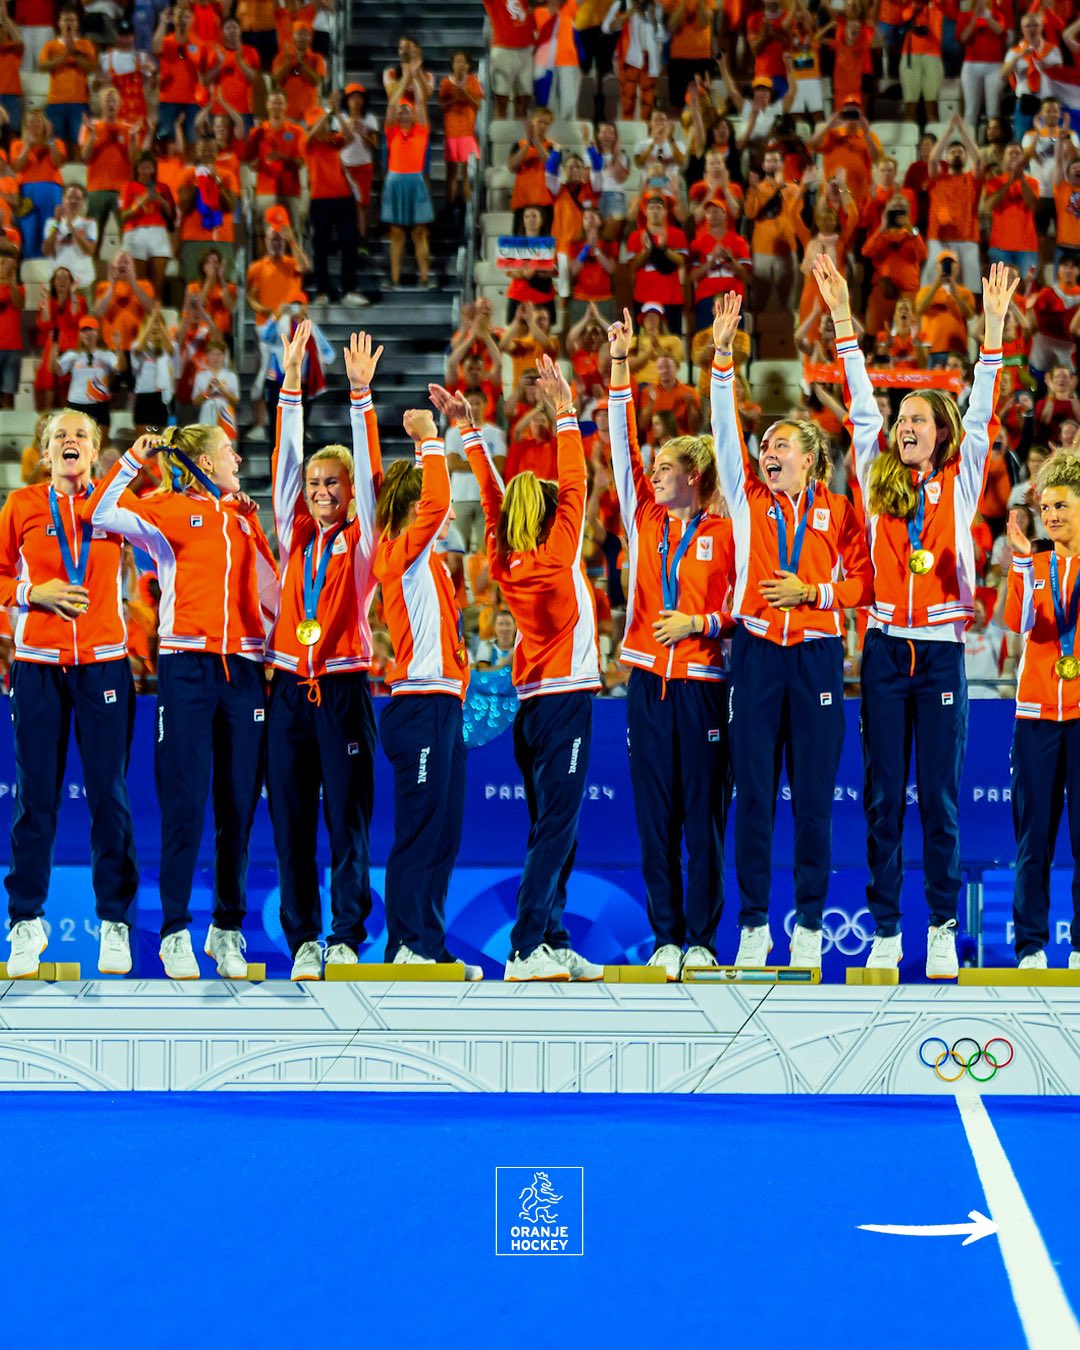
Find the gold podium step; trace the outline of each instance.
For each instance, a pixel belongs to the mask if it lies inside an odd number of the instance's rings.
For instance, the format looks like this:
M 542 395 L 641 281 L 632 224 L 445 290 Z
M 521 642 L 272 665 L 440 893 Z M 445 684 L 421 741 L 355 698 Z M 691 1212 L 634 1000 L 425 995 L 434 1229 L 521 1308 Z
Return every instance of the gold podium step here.
M 976 968 L 960 968 L 958 982 L 959 986 L 998 987 L 1070 987 L 1080 989 L 1080 970 L 1058 969 Z
M 0 962 L 0 980 L 14 979 L 25 980 L 35 980 L 45 982 L 64 982 L 79 981 L 81 977 L 81 967 L 79 963 L 65 962 L 43 962 L 39 964 L 37 972 L 32 975 L 13 977 L 7 975 L 7 962 Z
M 603 982 L 607 984 L 666 984 L 668 979 L 663 967 L 643 965 L 604 965 Z
M 465 982 L 465 966 L 463 962 L 443 962 L 432 964 L 362 963 L 353 964 L 327 964 L 324 968 L 324 979 L 329 982 Z
M 899 968 L 882 968 L 868 969 L 864 967 L 849 967 L 846 971 L 846 984 L 850 986 L 897 986 L 899 982 Z

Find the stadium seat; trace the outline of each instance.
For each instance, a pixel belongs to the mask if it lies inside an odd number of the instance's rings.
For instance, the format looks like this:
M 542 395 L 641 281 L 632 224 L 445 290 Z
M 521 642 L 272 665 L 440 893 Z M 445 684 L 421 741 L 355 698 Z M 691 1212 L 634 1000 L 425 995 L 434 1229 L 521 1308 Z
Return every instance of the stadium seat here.
M 763 412 L 776 413 L 783 412 L 799 401 L 802 366 L 800 361 L 758 360 L 751 365 L 749 375 L 751 387 L 756 400 L 760 403 Z
M 21 265 L 21 278 L 24 283 L 36 283 L 40 285 L 49 285 L 54 265 L 51 260 L 42 257 L 24 260 Z M 27 297 L 27 306 L 29 306 L 29 297 Z
M 883 121 L 873 123 L 873 130 L 883 145 L 902 145 L 917 146 L 920 135 L 918 125 L 914 122 L 887 122 Z
M 76 184 L 85 188 L 87 180 L 87 166 L 81 162 L 74 162 L 70 161 L 61 166 L 61 175 L 64 181 L 65 185 Z
M 513 226 L 513 212 L 491 211 L 485 213 L 483 217 L 483 230 L 485 239 L 511 233 Z

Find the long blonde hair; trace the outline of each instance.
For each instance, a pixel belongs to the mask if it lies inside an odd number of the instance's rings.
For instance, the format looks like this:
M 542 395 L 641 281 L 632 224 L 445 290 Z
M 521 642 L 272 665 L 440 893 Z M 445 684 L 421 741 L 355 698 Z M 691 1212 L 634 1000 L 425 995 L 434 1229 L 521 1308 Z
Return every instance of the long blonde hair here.
M 871 469 L 867 495 L 867 504 L 870 514 L 910 519 L 917 510 L 918 496 L 910 467 L 902 462 L 897 437 L 899 415 L 890 431 L 886 448 L 877 456 Z M 958 453 L 963 434 L 959 413 L 954 400 L 937 390 L 926 390 L 906 395 L 900 406 L 911 397 L 920 397 L 930 405 L 939 437 L 939 443 L 932 458 L 934 473 Z
M 195 424 L 180 427 L 176 426 L 163 429 L 159 437 L 167 448 L 159 457 L 162 467 L 162 483 L 159 492 L 183 492 L 192 486 L 200 489 L 204 486 L 178 457 L 170 452 L 173 447 L 193 462 L 203 455 L 212 456 L 219 436 L 223 434 L 216 424 Z
M 558 484 L 542 479 L 530 471 L 525 471 L 514 476 L 507 485 L 496 530 L 498 554 L 504 561 L 511 553 L 532 551 L 541 543 L 554 518 L 558 500 Z

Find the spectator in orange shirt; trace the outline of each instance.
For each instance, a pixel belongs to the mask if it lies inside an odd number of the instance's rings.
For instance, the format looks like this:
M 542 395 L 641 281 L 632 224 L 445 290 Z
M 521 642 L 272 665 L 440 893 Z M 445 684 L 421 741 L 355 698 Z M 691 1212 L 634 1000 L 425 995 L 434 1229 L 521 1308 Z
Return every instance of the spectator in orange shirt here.
M 1056 211 L 1055 262 L 1060 262 L 1064 250 L 1077 251 L 1080 247 L 1080 156 L 1067 160 L 1066 143 L 1063 139 L 1058 143 L 1057 156 L 1055 163 L 1055 180 L 1054 194 Z
M 781 99 L 789 88 L 783 57 L 790 46 L 794 15 L 793 8 L 786 8 L 777 0 L 766 0 L 762 10 L 750 14 L 746 24 L 746 39 L 754 58 L 753 79 L 768 78 L 772 83 L 774 96 Z
M 701 423 L 701 411 L 700 400 L 696 390 L 678 379 L 678 368 L 674 359 L 667 355 L 657 358 L 656 365 L 658 378 L 656 382 L 642 386 L 638 402 L 639 425 L 646 426 L 655 414 L 667 412 L 673 414 L 679 435 L 696 435 Z
M 132 258 L 125 251 L 119 251 L 109 263 L 107 280 L 96 285 L 93 312 L 100 322 L 102 343 L 111 350 L 129 353 L 147 316 L 153 311 L 156 302 L 151 283 L 136 276 Z
M 577 120 L 581 78 L 580 56 L 574 25 L 579 5 L 577 0 L 547 0 L 534 9 L 537 48 L 554 33 L 555 42 L 554 59 L 550 90 L 546 98 L 559 119 L 571 122 Z
M 927 255 L 927 243 L 912 223 L 909 203 L 902 194 L 898 193 L 887 205 L 882 223 L 865 241 L 862 254 L 872 266 L 873 282 L 866 313 L 866 329 L 871 333 L 877 333 L 890 325 L 897 302 L 902 299 L 915 300 L 919 289 L 920 272 Z
M 56 35 L 56 0 L 13 0 L 11 16 L 25 46 L 21 69 L 26 73 L 37 72 L 40 52 L 46 43 L 54 39 Z
M 16 137 L 20 135 L 22 118 L 23 88 L 20 70 L 26 48 L 19 30 L 8 15 L 6 1 L 0 8 L 0 104 L 7 116 L 7 124 L 10 134 Z
M 202 256 L 212 248 L 217 248 L 226 262 L 227 269 L 231 270 L 234 253 L 234 211 L 239 195 L 239 181 L 229 170 L 219 169 L 215 163 L 217 148 L 214 140 L 204 137 L 196 141 L 195 164 L 185 173 L 180 190 L 180 252 L 181 274 L 187 282 L 194 279 Z
M 99 230 L 94 256 L 99 254 L 107 223 L 114 213 L 118 214 L 120 195 L 125 185 L 132 179 L 134 161 L 141 148 L 142 134 L 141 128 L 119 121 L 121 96 L 114 87 L 103 89 L 100 96 L 101 118 L 84 125 L 80 137 L 80 157 L 87 168 L 88 214 Z
M 66 404 L 69 382 L 67 376 L 57 376 L 52 367 L 52 355 L 72 350 L 78 346 L 79 321 L 89 313 L 85 298 L 77 291 L 71 272 L 67 268 L 57 267 L 47 289 L 43 289 L 37 316 L 37 332 L 41 355 L 34 381 L 35 407 L 38 412 L 46 412 L 55 407 L 62 407 Z
M 331 95 L 329 108 L 314 107 L 307 115 L 308 129 L 304 145 L 304 154 L 308 172 L 316 292 L 338 299 L 344 291 L 344 301 L 351 305 L 365 305 L 369 301 L 357 292 L 357 264 L 359 237 L 354 199 L 341 160 L 341 150 L 353 140 L 354 134 L 341 112 L 341 94 L 336 89 Z M 341 260 L 340 289 L 332 285 L 329 272 L 329 257 L 338 251 Z
M 303 277 L 312 265 L 294 236 L 287 212 L 280 206 L 273 206 L 266 214 L 266 254 L 248 267 L 244 300 L 255 315 L 257 327 L 262 327 L 268 320 L 277 318 L 292 305 L 306 306 L 308 297 L 303 288 Z M 271 357 L 276 354 L 267 343 L 260 342 L 260 366 L 251 391 L 251 404 L 255 425 L 248 435 L 248 439 L 266 441 L 267 403 L 263 396 Z
M 423 172 L 429 143 L 429 126 L 420 73 L 417 69 L 394 88 L 385 121 L 388 171 L 384 185 L 381 212 L 383 223 L 390 227 L 390 288 L 400 285 L 406 230 L 410 232 L 415 252 L 420 286 L 430 290 L 437 289 L 437 283 L 429 275 L 430 257 L 428 227 L 435 217 Z M 405 96 L 407 83 L 411 83 L 413 97 L 410 102 Z
M 22 326 L 22 314 L 26 291 L 18 282 L 17 264 L 13 257 L 0 257 L 0 409 L 12 409 L 19 384 L 23 349 Z
M 253 105 L 253 91 L 259 77 L 261 66 L 258 52 L 254 47 L 242 45 L 240 24 L 233 18 L 227 18 L 222 26 L 221 45 L 204 47 L 201 63 L 200 82 L 210 93 L 209 107 L 212 113 L 233 112 L 243 119 L 245 133 L 249 133 L 254 126 Z
M 533 52 L 535 32 L 535 16 L 531 7 L 518 0 L 483 0 L 491 25 L 491 85 L 494 98 L 494 117 L 501 119 L 509 115 L 510 99 L 514 100 L 514 116 L 523 119 L 533 94 Z
M 872 25 L 863 21 L 858 14 L 845 11 L 845 16 L 837 21 L 837 31 L 832 41 L 833 55 L 833 107 L 841 107 L 852 99 L 860 103 L 866 95 L 868 85 L 872 84 L 873 66 L 872 49 L 881 44 Z
M 1003 158 L 1004 173 L 985 179 L 978 212 L 991 217 L 988 255 L 990 262 L 1003 262 L 1015 268 L 1023 279 L 1038 267 L 1039 245 L 1035 216 L 1038 203 L 1039 186 L 1036 180 L 1025 173 L 1023 151 L 1019 144 L 1011 144 L 1006 147 Z
M 200 260 L 198 278 L 187 286 L 188 292 L 201 292 L 204 307 L 220 333 L 227 349 L 231 351 L 233 319 L 237 298 L 237 285 L 226 280 L 223 261 L 219 250 L 211 249 Z
M 452 208 L 459 195 L 467 202 L 472 194 L 468 164 L 480 154 L 475 132 L 476 116 L 484 96 L 482 87 L 473 72 L 467 52 L 459 50 L 451 57 L 451 74 L 442 81 L 439 92 L 439 99 L 444 118 L 445 159 L 447 174 L 447 201 Z
M 57 136 L 64 141 L 70 153 L 74 153 L 83 119 L 89 109 L 89 77 L 97 68 L 96 49 L 91 41 L 79 37 L 78 13 L 73 9 L 65 9 L 60 15 L 58 23 L 58 38 L 44 45 L 39 56 L 39 68 L 51 76 L 47 100 L 48 116 Z
M 830 180 L 835 179 L 838 170 L 843 170 L 847 188 L 851 193 L 860 212 L 872 189 L 872 168 L 883 156 L 882 146 L 866 119 L 857 100 L 849 98 L 824 126 L 815 133 L 807 143 L 807 149 L 811 154 L 822 153 L 824 160 L 824 177 Z
M 681 112 L 686 101 L 686 92 L 698 74 L 711 78 L 715 70 L 715 62 L 712 55 L 713 21 L 717 7 L 716 0 L 661 0 L 671 38 L 668 66 L 669 104 L 677 116 Z M 755 38 L 748 26 L 748 38 L 753 51 L 758 54 Z M 766 1 L 779 9 L 777 0 Z M 782 56 L 779 74 L 783 74 Z M 762 17 L 756 14 L 751 21 Z M 785 91 L 780 88 L 778 96 Z
M 982 183 L 980 154 L 969 129 L 955 111 L 932 149 L 928 165 L 928 191 L 929 199 L 927 280 L 941 250 L 946 247 L 958 257 L 962 285 L 974 293 L 980 289 L 980 230 L 978 212 Z
M 555 358 L 558 353 L 559 343 L 551 332 L 552 318 L 550 311 L 545 307 L 526 300 L 519 303 L 513 318 L 500 343 L 501 352 L 510 356 L 513 364 L 512 379 L 516 385 L 526 369 L 538 366 L 537 358 L 542 353 Z
M 250 132 L 245 150 L 245 159 L 255 167 L 255 231 L 261 237 L 266 210 L 280 205 L 287 211 L 294 230 L 298 227 L 301 189 L 300 168 L 303 163 L 304 130 L 298 122 L 287 120 L 287 102 L 284 94 L 275 89 L 266 100 L 267 118 Z
M 152 34 L 147 36 L 145 47 L 136 48 L 133 23 L 128 19 L 122 18 L 117 21 L 115 46 L 101 55 L 97 83 L 115 87 L 120 95 L 120 119 L 130 124 L 146 124 L 148 120 L 147 91 L 156 83 L 157 68 L 148 53 Z
M 278 88 L 285 94 L 288 116 L 303 123 L 311 111 L 319 109 L 322 86 L 327 74 L 326 61 L 312 49 L 312 28 L 306 24 L 300 24 L 295 27 L 293 40 L 282 48 L 272 68 L 272 77 Z
M 751 253 L 756 294 L 754 312 L 759 313 L 768 307 L 768 302 L 775 286 L 780 309 L 790 309 L 795 278 L 795 263 L 797 240 L 796 221 L 802 198 L 801 187 L 784 181 L 783 157 L 779 151 L 770 149 L 764 155 L 761 177 L 751 172 L 743 214 L 752 222 Z
M 515 214 L 514 229 L 521 230 L 521 213 L 527 205 L 551 208 L 553 199 L 546 180 L 546 164 L 554 145 L 546 137 L 553 119 L 549 108 L 532 106 L 526 126 L 527 138 L 519 141 L 509 155 L 508 167 L 516 176 L 510 204 Z
M 159 64 L 159 97 L 157 139 L 167 141 L 172 139 L 178 120 L 182 125 L 185 142 L 190 143 L 195 139 L 195 122 L 198 112 L 199 72 L 203 50 L 191 32 L 192 18 L 191 10 L 185 5 L 162 9 L 150 47 Z
M 23 196 L 30 201 L 32 209 L 17 220 L 22 239 L 24 259 L 32 259 L 42 257 L 42 244 L 46 222 L 52 218 L 62 199 L 63 185 L 59 167 L 65 162 L 64 142 L 54 139 L 51 125 L 40 110 L 33 109 L 26 113 L 24 120 L 24 139 L 13 141 L 10 148 L 10 164 Z
M 162 296 L 167 265 L 174 255 L 170 234 L 176 227 L 176 204 L 170 189 L 158 180 L 158 163 L 153 153 L 144 153 L 136 163 L 134 180 L 125 185 L 120 196 L 119 209 L 124 247 L 134 260 L 136 273 L 140 279 L 150 279 L 155 295 Z
M 950 355 L 956 353 L 966 356 L 968 345 L 968 322 L 975 314 L 974 295 L 956 282 L 957 256 L 949 250 L 942 250 L 937 261 L 937 274 L 935 280 L 918 291 L 915 304 L 916 313 L 921 319 L 920 342 L 928 351 L 928 365 L 932 368 L 945 366 Z
M 940 0 L 914 0 L 902 46 L 899 72 L 906 121 L 917 121 L 918 103 L 922 100 L 926 112 L 920 126 L 938 121 L 937 103 L 943 79 L 942 39 L 944 8 Z
M 278 37 L 275 20 L 275 0 L 239 0 L 236 9 L 236 16 L 241 25 L 242 41 L 255 49 L 259 56 L 262 70 L 269 70 L 278 52 Z

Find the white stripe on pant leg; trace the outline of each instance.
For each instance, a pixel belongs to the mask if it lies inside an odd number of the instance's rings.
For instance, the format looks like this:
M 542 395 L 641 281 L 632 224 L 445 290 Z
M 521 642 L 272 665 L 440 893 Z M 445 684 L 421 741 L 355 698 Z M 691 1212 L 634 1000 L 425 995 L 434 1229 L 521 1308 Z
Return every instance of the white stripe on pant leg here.
M 957 1094 L 956 1103 L 983 1189 L 988 1209 L 999 1230 L 997 1235 L 1012 1294 L 1030 1350 L 1080 1350 L 1080 1328 L 1067 1300 L 1039 1230 L 979 1094 Z

